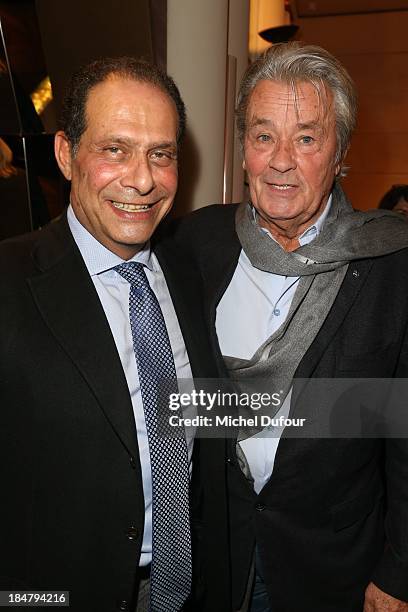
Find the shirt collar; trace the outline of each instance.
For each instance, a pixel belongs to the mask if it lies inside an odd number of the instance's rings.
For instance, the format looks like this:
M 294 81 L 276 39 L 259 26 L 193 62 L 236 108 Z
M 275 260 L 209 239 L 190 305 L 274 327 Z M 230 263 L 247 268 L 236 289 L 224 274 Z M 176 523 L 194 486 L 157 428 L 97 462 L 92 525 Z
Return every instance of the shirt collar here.
M 67 218 L 70 230 L 83 258 L 88 271 L 91 276 L 97 275 L 123 263 L 124 260 L 101 244 L 77 219 L 71 204 L 70 204 L 67 211 Z M 150 242 L 147 242 L 140 251 L 127 261 L 134 261 L 142 264 L 151 270 L 156 270 L 154 259 L 151 255 Z
M 319 234 L 322 230 L 325 221 L 328 215 L 332 202 L 332 194 L 330 194 L 329 198 L 324 210 L 314 223 L 305 230 L 298 238 L 300 246 L 303 246 L 313 241 Z M 273 239 L 274 239 L 270 232 L 265 228 L 260 228 L 266 233 Z M 254 219 L 257 221 L 256 209 L 253 206 Z

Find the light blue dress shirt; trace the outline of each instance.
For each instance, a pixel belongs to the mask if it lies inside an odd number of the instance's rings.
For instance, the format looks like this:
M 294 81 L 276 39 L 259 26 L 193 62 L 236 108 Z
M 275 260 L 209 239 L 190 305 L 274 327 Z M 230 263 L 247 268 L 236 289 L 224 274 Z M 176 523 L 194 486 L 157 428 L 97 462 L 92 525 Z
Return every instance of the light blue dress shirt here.
M 124 261 L 101 244 L 78 221 L 71 206 L 69 206 L 67 216 L 70 229 L 94 284 L 110 327 L 118 352 L 126 378 L 132 403 L 136 427 L 142 475 L 145 511 L 145 519 L 140 561 L 140 565 L 146 565 L 151 562 L 152 554 L 152 492 L 150 456 L 136 360 L 134 354 L 129 315 L 129 283 L 113 269 Z M 191 379 L 192 375 L 187 352 L 174 308 L 164 276 L 156 256 L 150 251 L 150 247 L 147 243 L 142 250 L 129 260 L 143 263 L 148 281 L 159 302 L 167 328 L 178 378 Z M 193 441 L 193 437 L 187 435 L 190 470 Z
M 282 324 L 287 316 L 299 282 L 299 277 L 287 277 L 260 270 L 253 267 L 245 252 L 241 250 L 238 264 L 230 283 L 218 305 L 216 316 L 216 329 L 222 355 L 245 359 L 250 359 L 256 351 Z M 278 445 L 284 428 L 270 427 L 254 436 L 240 442 L 241 447 L 245 455 L 253 477 L 255 490 L 258 494 L 272 474 Z M 319 235 L 330 208 L 332 196 L 330 196 L 325 209 L 315 223 L 305 230 L 298 239 L 301 246 L 309 243 Z M 288 416 L 290 408 L 291 390 L 275 417 Z M 270 233 L 261 227 L 272 238 Z

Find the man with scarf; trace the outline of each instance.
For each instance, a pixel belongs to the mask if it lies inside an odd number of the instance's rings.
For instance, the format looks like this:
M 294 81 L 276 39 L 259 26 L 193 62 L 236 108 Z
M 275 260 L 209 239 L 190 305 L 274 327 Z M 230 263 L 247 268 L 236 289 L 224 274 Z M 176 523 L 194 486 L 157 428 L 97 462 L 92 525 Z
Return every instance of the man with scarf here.
M 405 222 L 385 211 L 355 212 L 338 183 L 356 119 L 356 95 L 352 81 L 341 63 L 321 48 L 292 43 L 274 46 L 249 67 L 238 94 L 237 120 L 249 185 L 250 200 L 237 206 L 213 206 L 201 209 L 182 222 L 178 237 L 190 246 L 200 266 L 206 289 L 213 344 L 218 343 L 231 377 L 256 389 L 268 382 L 282 393 L 277 416 L 303 416 L 297 381 L 406 378 L 408 374 L 408 347 L 406 333 L 408 318 L 408 232 Z M 229 491 L 232 610 L 259 612 L 397 612 L 408 611 L 408 439 L 354 434 L 347 430 L 347 419 L 357 406 L 340 404 L 345 413 L 346 434 L 292 436 L 282 428 L 241 428 L 236 440 L 227 440 L 226 471 Z M 211 574 L 209 558 L 223 553 L 203 523 L 203 571 Z M 217 610 L 217 598 L 228 581 L 207 575 L 207 609 Z M 207 495 L 206 504 L 218 503 Z M 217 474 L 206 474 L 207 479 L 221 477 Z

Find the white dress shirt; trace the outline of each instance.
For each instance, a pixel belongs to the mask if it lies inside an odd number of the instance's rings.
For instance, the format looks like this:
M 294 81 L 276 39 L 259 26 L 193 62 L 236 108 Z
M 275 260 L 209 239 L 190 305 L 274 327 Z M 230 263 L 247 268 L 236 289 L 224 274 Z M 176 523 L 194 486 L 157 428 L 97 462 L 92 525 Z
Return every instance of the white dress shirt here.
M 71 206 L 69 206 L 67 215 L 70 229 L 94 284 L 110 327 L 124 371 L 132 403 L 136 427 L 142 475 L 145 511 L 145 519 L 140 561 L 140 565 L 146 565 L 151 562 L 152 554 L 152 490 L 150 456 L 139 379 L 133 345 L 129 316 L 129 298 L 130 284 L 112 268 L 125 261 L 107 249 L 86 230 L 77 219 Z M 192 379 L 192 374 L 186 349 L 178 321 L 165 279 L 157 259 L 147 242 L 144 248 L 128 261 L 143 263 L 148 281 L 159 302 L 167 329 L 175 363 L 177 378 Z M 187 435 L 187 440 L 190 468 L 193 442 L 193 438 Z M 109 373 L 103 373 L 105 377 Z
M 260 270 L 254 267 L 242 249 L 236 270 L 226 291 L 218 304 L 216 316 L 216 329 L 222 355 L 245 359 L 250 359 L 261 345 L 281 326 L 287 316 L 299 282 L 299 277 L 287 277 Z M 254 490 L 259 493 L 272 474 L 278 445 L 284 428 L 268 427 L 252 437 L 239 442 L 246 457 L 254 482 Z M 300 246 L 310 243 L 320 232 L 331 206 L 331 195 L 325 208 L 315 223 L 305 230 L 299 238 Z M 290 407 L 291 390 L 275 417 L 288 416 Z M 264 228 L 259 229 L 264 231 L 273 239 L 270 233 Z

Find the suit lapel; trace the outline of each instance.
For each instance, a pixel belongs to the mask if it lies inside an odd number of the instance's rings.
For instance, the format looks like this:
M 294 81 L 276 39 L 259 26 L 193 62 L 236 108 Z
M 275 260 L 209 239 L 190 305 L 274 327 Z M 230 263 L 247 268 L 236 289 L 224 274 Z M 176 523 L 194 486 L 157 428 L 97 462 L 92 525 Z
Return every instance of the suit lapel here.
M 295 374 L 295 378 L 306 378 L 311 377 L 323 354 L 335 335 L 337 331 L 342 324 L 350 309 L 362 288 L 369 272 L 372 266 L 372 260 L 360 260 L 362 261 L 351 262 L 343 282 L 333 305 L 323 325 L 309 349 L 304 356 Z
M 212 315 L 215 320 L 215 311 L 218 304 L 230 283 L 238 263 L 241 246 L 235 234 L 235 241 L 233 235 L 222 243 L 218 241 L 205 244 L 200 253 L 200 268 L 202 272 L 209 307 Z
M 203 378 L 217 376 L 217 372 L 212 365 L 213 356 L 209 354 L 208 337 L 208 331 L 204 323 L 204 314 L 202 288 L 198 276 L 198 269 L 193 269 L 190 263 L 186 262 L 186 254 L 169 241 L 162 241 L 155 246 L 154 251 L 158 259 L 165 278 L 187 350 L 192 371 L 194 376 Z M 219 367 L 223 368 L 223 361 L 219 354 Z
M 223 240 L 218 240 L 210 241 L 201 248 L 199 254 L 199 264 L 203 280 L 205 299 L 205 311 L 208 322 L 209 335 L 212 349 L 218 360 L 220 365 L 220 371 L 227 375 L 223 358 L 220 350 L 219 343 L 216 331 L 216 309 L 218 304 L 230 283 L 238 263 L 241 247 L 235 232 L 234 224 L 230 233 L 229 228 L 225 227 L 225 232 L 223 236 Z M 234 213 L 233 221 L 236 218 Z
M 303 416 L 298 411 L 302 406 L 299 400 L 307 384 L 307 379 L 311 378 L 324 353 L 342 324 L 362 288 L 372 266 L 372 260 L 363 260 L 355 262 L 351 262 L 339 292 L 331 310 L 318 334 L 309 349 L 304 356 L 295 374 L 295 379 L 303 379 L 294 384 L 289 417 L 294 418 Z M 287 476 L 293 468 L 299 457 L 310 451 L 317 440 L 303 439 L 290 439 L 287 429 L 283 434 L 278 446 L 272 475 L 264 490 L 268 490 L 280 483 L 284 483 Z
M 132 406 L 126 381 L 114 340 L 96 291 L 64 218 L 55 223 L 44 231 L 48 234 L 42 237 L 33 254 L 36 265 L 40 272 L 27 280 L 40 313 L 51 332 L 64 350 L 89 386 L 109 422 L 122 443 L 133 456 L 138 457 L 137 439 Z

